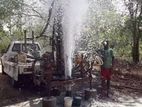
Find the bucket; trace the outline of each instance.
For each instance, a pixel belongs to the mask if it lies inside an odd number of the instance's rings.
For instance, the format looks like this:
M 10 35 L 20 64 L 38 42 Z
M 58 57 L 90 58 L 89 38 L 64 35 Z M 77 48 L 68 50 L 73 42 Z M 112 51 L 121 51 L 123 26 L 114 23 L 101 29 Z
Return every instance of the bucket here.
M 56 107 L 56 98 L 55 97 L 45 98 L 47 97 L 43 98 L 42 103 L 43 107 Z
M 64 107 L 72 107 L 72 103 L 73 99 L 70 97 L 65 97 L 64 100 Z
M 73 100 L 73 104 L 71 105 L 75 106 L 80 107 L 82 98 L 80 97 L 74 97 Z
M 87 89 L 85 90 L 85 94 L 84 98 L 85 100 L 89 100 L 91 98 L 96 98 L 96 89 Z

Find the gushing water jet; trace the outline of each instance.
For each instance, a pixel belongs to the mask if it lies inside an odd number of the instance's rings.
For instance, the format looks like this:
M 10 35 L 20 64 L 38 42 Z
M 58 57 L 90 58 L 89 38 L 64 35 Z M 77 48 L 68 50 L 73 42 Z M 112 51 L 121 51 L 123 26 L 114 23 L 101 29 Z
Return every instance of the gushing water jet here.
M 62 23 L 63 27 L 63 40 L 64 54 L 65 70 L 65 78 L 71 78 L 72 74 L 72 59 L 75 47 L 75 42 L 74 42 L 76 38 L 80 38 L 75 35 L 79 36 L 82 29 L 82 25 L 84 21 L 84 18 L 86 14 L 88 6 L 88 4 L 87 0 L 71 0 L 65 1 L 67 0 L 63 1 L 65 2 L 63 6 L 63 10 L 64 10 Z

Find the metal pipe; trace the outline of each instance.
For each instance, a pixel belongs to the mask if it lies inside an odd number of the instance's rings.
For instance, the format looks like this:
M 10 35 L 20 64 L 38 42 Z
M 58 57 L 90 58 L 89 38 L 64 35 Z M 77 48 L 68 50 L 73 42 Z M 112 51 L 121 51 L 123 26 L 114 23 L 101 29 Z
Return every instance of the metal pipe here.
M 34 45 L 34 31 L 32 31 L 32 42 Z
M 26 35 L 27 31 L 25 29 L 24 32 L 24 38 L 25 48 L 25 52 L 27 52 L 27 40 Z

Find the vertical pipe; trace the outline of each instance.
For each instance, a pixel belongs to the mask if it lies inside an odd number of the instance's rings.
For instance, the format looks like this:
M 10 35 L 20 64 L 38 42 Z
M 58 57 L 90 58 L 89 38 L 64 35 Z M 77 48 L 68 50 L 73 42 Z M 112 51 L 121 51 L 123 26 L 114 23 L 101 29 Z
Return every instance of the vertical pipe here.
M 25 52 L 27 52 L 27 40 L 26 35 L 27 31 L 25 29 L 24 32 L 24 36 L 25 48 Z
M 34 31 L 32 31 L 32 43 L 34 43 Z

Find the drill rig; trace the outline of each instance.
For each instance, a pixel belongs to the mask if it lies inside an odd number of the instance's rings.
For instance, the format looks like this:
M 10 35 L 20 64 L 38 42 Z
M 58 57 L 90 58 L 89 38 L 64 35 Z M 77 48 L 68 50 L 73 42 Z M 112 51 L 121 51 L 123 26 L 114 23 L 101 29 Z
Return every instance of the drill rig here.
M 63 9 L 59 8 L 57 13 L 53 20 L 54 20 L 53 22 L 52 37 L 50 37 L 50 44 L 52 48 L 52 50 L 51 52 L 47 52 L 39 59 L 35 61 L 33 65 L 34 70 L 33 75 L 33 80 L 35 85 L 38 86 L 45 85 L 43 86 L 48 87 L 48 90 L 46 91 L 50 92 L 51 88 L 54 87 L 60 87 L 60 89 L 64 87 L 65 85 L 74 83 L 82 81 L 86 81 L 87 78 L 87 81 L 90 77 L 91 78 L 90 81 L 92 81 L 92 76 L 91 72 L 93 67 L 93 61 L 90 63 L 88 59 L 83 58 L 83 55 L 81 58 L 78 62 L 79 68 L 81 68 L 79 72 L 80 72 L 80 74 L 77 78 L 73 77 L 72 79 L 65 79 L 65 72 L 64 55 L 63 37 L 63 36 L 62 17 L 63 19 L 62 10 Z M 51 5 L 52 5 L 49 11 L 49 17 L 47 21 L 47 23 L 40 36 L 44 36 L 43 35 L 49 25 L 49 23 L 51 19 L 51 15 L 53 8 L 55 0 Z M 36 69 L 34 66 L 36 63 L 40 63 L 40 69 Z M 84 64 L 86 68 L 85 69 L 81 67 L 85 67 L 83 66 Z M 85 74 L 82 73 L 84 72 Z
M 46 86 L 47 84 L 49 88 L 51 86 L 51 82 L 53 85 L 53 81 L 64 80 L 65 73 L 64 60 L 63 43 L 63 31 L 61 22 L 62 20 L 62 14 L 57 14 L 60 13 L 61 13 L 61 9 L 59 9 L 56 16 L 53 21 L 52 36 L 51 38 L 50 36 L 50 46 L 52 51 L 50 52 L 45 52 L 40 59 L 36 60 L 33 65 L 34 70 L 33 76 L 34 78 L 33 80 L 35 85 L 38 86 L 44 85 Z M 50 23 L 52 13 L 55 0 L 54 0 L 51 5 L 51 7 L 49 11 L 49 17 L 47 21 L 47 23 L 42 32 L 40 36 L 47 36 L 43 34 L 45 33 L 48 26 L 49 26 L 49 21 Z M 40 63 L 40 69 L 36 69 L 34 66 L 36 63 Z

